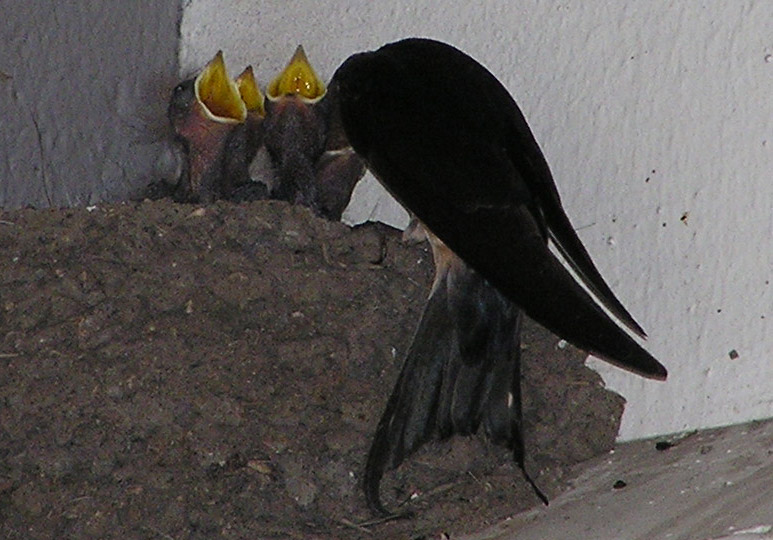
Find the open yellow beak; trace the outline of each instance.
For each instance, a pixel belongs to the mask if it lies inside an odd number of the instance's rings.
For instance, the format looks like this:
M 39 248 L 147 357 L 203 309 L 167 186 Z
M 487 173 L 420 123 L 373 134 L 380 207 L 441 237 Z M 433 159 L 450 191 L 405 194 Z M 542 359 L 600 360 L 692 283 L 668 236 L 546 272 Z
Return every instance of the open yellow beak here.
M 296 96 L 306 103 L 317 103 L 326 93 L 326 87 L 316 74 L 310 64 L 301 45 L 299 45 L 287 66 L 269 85 L 266 93 L 269 100 L 276 101 L 285 96 Z
M 215 121 L 223 123 L 240 123 L 245 121 L 247 114 L 247 108 L 241 96 L 236 83 L 228 77 L 222 51 L 219 51 L 195 79 L 194 87 L 197 100 L 201 103 L 208 117 Z
M 257 114 L 261 117 L 265 116 L 264 97 L 258 85 L 253 72 L 252 66 L 247 66 L 243 72 L 237 77 L 235 81 L 242 100 L 246 106 L 248 112 Z

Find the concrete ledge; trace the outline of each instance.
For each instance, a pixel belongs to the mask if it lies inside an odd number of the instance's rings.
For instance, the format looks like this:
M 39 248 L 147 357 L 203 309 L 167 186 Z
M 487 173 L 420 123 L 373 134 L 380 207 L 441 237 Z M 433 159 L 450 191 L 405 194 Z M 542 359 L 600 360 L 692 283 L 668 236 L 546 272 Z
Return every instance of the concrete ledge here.
M 657 450 L 655 444 L 665 439 L 638 441 L 622 445 L 608 455 L 593 461 L 575 481 L 576 487 L 551 502 L 551 506 L 519 514 L 485 532 L 463 537 L 467 540 L 501 539 L 536 540 L 552 539 L 647 540 L 661 539 L 694 540 L 714 539 L 755 540 L 773 539 L 773 420 L 689 434 L 679 439 L 668 440 L 675 445 L 663 450 Z

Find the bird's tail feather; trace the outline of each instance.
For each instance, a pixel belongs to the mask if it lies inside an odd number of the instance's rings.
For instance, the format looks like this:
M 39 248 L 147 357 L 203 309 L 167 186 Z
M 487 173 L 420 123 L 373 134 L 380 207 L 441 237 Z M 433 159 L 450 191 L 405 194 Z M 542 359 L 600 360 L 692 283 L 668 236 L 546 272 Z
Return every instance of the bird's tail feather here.
M 453 263 L 444 269 L 439 265 L 438 275 L 397 382 L 378 426 L 368 457 L 364 480 L 364 487 L 368 504 L 373 511 L 386 513 L 380 501 L 379 486 L 384 472 L 396 467 L 422 444 L 433 439 L 443 439 L 456 434 L 473 434 L 482 425 L 486 436 L 494 442 L 512 449 L 516 460 L 523 469 L 523 449 L 519 367 L 521 311 L 473 270 L 456 258 Z

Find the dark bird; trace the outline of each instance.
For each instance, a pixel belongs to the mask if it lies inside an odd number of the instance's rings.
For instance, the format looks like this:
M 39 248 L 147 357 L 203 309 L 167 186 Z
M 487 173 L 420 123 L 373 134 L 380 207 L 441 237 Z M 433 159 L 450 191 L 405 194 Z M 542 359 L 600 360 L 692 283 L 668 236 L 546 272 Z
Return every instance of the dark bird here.
M 303 47 L 299 45 L 287 66 L 267 87 L 266 117 L 263 124 L 265 145 L 274 169 L 274 178 L 269 197 L 311 207 L 317 215 L 338 221 L 349 201 L 354 186 L 364 172 L 364 164 L 351 149 L 346 140 L 337 117 L 337 107 L 334 97 L 328 95 L 326 86 L 314 71 L 305 54 Z
M 174 88 L 168 108 L 168 116 L 177 140 L 183 147 L 183 169 L 173 197 L 180 202 L 209 202 L 222 198 L 230 198 L 235 190 L 250 183 L 248 168 L 260 142 L 260 117 L 262 113 L 262 96 L 249 68 L 240 77 L 238 84 L 229 78 L 220 50 L 196 78 L 183 81 Z M 249 99 L 250 107 L 244 102 Z
M 522 113 L 504 86 L 478 62 L 450 45 L 426 39 L 408 39 L 348 58 L 338 69 L 331 81 L 348 141 L 383 185 L 422 223 L 432 246 L 437 271 L 431 294 L 396 385 L 377 428 L 367 462 L 363 485 L 370 508 L 383 513 L 378 487 L 384 472 L 395 467 L 427 440 L 476 431 L 482 424 L 488 437 L 513 449 L 515 461 L 523 468 L 523 443 L 520 401 L 519 338 L 521 310 L 563 339 L 617 366 L 648 378 L 665 380 L 667 370 L 607 315 L 601 304 L 636 335 L 646 335 L 603 280 L 565 214 L 550 169 Z M 550 239 L 597 301 L 584 290 L 547 247 Z

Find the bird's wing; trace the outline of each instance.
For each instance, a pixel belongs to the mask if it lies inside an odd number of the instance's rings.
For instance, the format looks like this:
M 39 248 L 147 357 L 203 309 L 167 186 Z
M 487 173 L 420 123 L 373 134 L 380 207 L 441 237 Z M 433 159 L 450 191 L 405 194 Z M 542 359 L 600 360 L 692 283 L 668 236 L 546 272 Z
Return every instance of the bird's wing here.
M 471 58 L 450 46 L 426 40 L 408 40 L 348 59 L 333 78 L 340 84 L 342 115 L 348 138 L 383 184 L 438 237 L 471 266 L 534 319 L 558 335 L 608 361 L 645 376 L 661 379 L 666 377 L 666 369 L 611 320 L 551 253 L 546 244 L 547 231 L 557 222 L 563 248 L 572 254 L 571 260 L 590 260 L 584 249 L 578 254 L 573 242 L 580 245 L 570 226 L 570 240 L 555 214 L 559 213 L 568 224 L 556 194 L 545 203 L 546 193 L 556 192 L 551 177 L 536 177 L 533 164 L 545 162 L 524 123 L 520 130 L 513 128 L 513 117 L 521 115 L 510 95 L 491 74 Z
M 506 97 L 497 92 L 503 104 L 502 109 L 509 111 L 509 116 L 506 137 L 509 143 L 507 147 L 508 156 L 516 168 L 536 200 L 542 217 L 545 222 L 549 236 L 562 255 L 584 283 L 602 303 L 606 307 L 628 327 L 642 337 L 646 336 L 644 331 L 613 293 L 599 272 L 577 234 L 562 206 L 559 194 L 548 165 L 523 115 L 508 93 Z M 510 102 L 510 106 L 505 105 L 506 100 Z
M 508 201 L 500 192 L 503 188 L 510 191 L 516 202 L 526 204 L 543 230 L 553 241 L 560 252 L 583 282 L 602 303 L 629 328 L 641 336 L 646 334 L 613 293 L 602 277 L 576 233 L 561 204 L 560 197 L 548 165 L 522 113 L 510 94 L 492 74 L 472 58 L 447 45 L 427 40 L 407 40 L 382 48 L 383 54 L 398 58 L 404 67 L 403 81 L 410 76 L 421 82 L 436 75 L 454 83 L 444 87 L 443 92 L 432 96 L 432 106 L 438 112 L 435 116 L 444 126 L 433 130 L 436 137 L 441 130 L 454 140 L 443 143 L 452 148 L 456 143 L 473 140 L 468 152 L 460 148 L 464 155 L 484 149 L 483 158 L 489 152 L 498 152 L 496 159 L 509 162 L 512 167 L 501 180 L 486 179 L 487 192 L 460 193 L 459 202 L 486 203 L 475 199 L 494 197 L 500 201 Z M 464 184 L 477 188 L 478 184 L 468 180 Z M 448 111 L 454 111 L 454 116 L 449 118 Z M 446 109 L 445 115 L 440 109 Z

